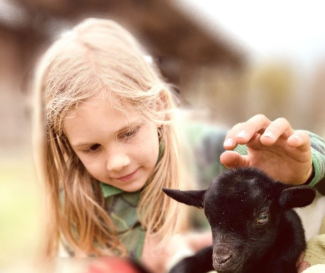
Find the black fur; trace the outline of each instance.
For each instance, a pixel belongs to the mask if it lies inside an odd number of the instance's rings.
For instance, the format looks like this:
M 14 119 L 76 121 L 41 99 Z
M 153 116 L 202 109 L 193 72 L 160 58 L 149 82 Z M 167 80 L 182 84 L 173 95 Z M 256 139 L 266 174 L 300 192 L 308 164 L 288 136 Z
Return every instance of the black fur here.
M 255 168 L 240 168 L 233 170 L 227 171 L 218 176 L 206 191 L 183 191 L 167 189 L 162 190 L 170 197 L 185 204 L 203 208 L 211 227 L 214 245 L 199 252 L 195 255 L 182 260 L 171 269 L 170 273 L 203 273 L 214 269 L 220 273 L 250 273 L 254 272 L 275 273 L 296 273 L 296 262 L 306 246 L 303 227 L 299 218 L 292 208 L 305 206 L 311 203 L 315 196 L 315 190 L 308 186 L 293 186 L 274 181 L 263 172 Z

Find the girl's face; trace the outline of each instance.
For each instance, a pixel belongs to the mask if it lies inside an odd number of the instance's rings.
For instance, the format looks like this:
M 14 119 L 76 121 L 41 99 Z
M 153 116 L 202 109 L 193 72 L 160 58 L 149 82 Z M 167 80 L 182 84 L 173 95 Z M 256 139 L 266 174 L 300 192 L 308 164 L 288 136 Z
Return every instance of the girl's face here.
M 132 192 L 141 189 L 153 173 L 158 158 L 159 150 L 159 144 L 157 132 L 158 125 L 152 122 L 148 122 L 139 114 L 132 110 L 131 106 L 127 105 L 124 112 L 111 106 L 107 101 L 99 97 L 94 97 L 81 104 L 79 108 L 66 117 L 64 121 L 64 130 L 71 146 L 88 171 L 93 177 L 102 182 L 111 185 L 128 192 Z

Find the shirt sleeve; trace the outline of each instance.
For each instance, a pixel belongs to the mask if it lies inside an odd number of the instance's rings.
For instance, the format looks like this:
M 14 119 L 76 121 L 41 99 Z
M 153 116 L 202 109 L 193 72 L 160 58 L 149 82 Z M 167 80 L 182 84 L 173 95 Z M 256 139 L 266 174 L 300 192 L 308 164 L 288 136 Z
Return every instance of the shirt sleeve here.
M 312 186 L 314 186 L 315 185 L 325 177 L 325 141 L 319 136 L 315 134 L 309 132 L 311 145 L 312 153 L 312 160 L 314 171 L 314 177 L 310 183 L 308 184 Z
M 223 148 L 223 144 L 227 131 L 223 128 L 209 124 L 193 123 L 187 123 L 182 125 L 185 130 L 185 134 L 186 141 L 182 140 L 181 145 L 183 145 L 182 151 L 185 145 L 188 148 L 186 153 L 187 167 L 191 169 L 196 179 L 197 185 L 199 189 L 203 189 L 207 188 L 215 177 L 226 169 L 220 162 L 220 155 L 226 150 Z

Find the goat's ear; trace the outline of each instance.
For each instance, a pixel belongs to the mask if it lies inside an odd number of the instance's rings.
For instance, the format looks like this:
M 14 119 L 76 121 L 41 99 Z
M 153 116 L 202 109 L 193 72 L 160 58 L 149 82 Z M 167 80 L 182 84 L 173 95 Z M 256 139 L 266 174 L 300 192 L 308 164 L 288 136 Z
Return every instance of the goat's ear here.
M 294 187 L 287 188 L 282 191 L 280 195 L 279 202 L 280 206 L 285 209 L 289 209 L 297 207 L 304 207 L 310 204 L 311 204 L 315 197 L 316 193 L 315 189 L 309 186 L 292 186 Z
M 188 204 L 186 205 L 194 206 L 199 208 L 203 208 L 204 206 L 204 195 L 206 191 L 207 190 L 195 191 L 186 191 L 174 190 L 165 188 L 161 189 L 170 197 L 175 200 L 181 203 Z

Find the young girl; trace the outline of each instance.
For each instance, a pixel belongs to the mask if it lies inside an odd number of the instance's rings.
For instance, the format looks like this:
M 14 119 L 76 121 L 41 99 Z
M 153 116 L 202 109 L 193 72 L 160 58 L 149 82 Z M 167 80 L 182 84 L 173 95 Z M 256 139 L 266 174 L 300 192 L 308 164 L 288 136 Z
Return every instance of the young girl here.
M 42 58 L 36 74 L 35 86 L 37 102 L 36 115 L 35 141 L 42 178 L 46 183 L 48 198 L 48 236 L 46 242 L 48 256 L 57 255 L 61 241 L 72 256 L 93 256 L 112 255 L 138 257 L 151 268 L 164 268 L 167 258 L 163 255 L 151 256 L 158 253 L 173 255 L 180 245 L 178 240 L 171 241 L 172 235 L 185 230 L 182 214 L 176 203 L 162 193 L 162 188 L 188 188 L 192 185 L 183 175 L 190 170 L 182 170 L 180 148 L 174 110 L 176 109 L 169 87 L 161 78 L 154 64 L 146 61 L 145 52 L 129 32 L 116 23 L 108 20 L 88 19 L 77 26 L 54 43 Z M 315 183 L 324 176 L 324 154 L 311 150 L 308 133 L 302 131 L 294 132 L 286 120 L 280 119 L 272 122 L 262 115 L 257 115 L 245 123 L 236 125 L 227 135 L 225 143 L 226 152 L 221 156 L 221 163 L 230 168 L 245 165 L 253 165 L 263 169 L 275 178 L 288 183 Z M 190 237 L 188 241 L 199 248 L 211 243 L 211 239 L 199 237 Z M 321 139 L 313 135 L 312 142 L 323 151 L 325 146 Z

